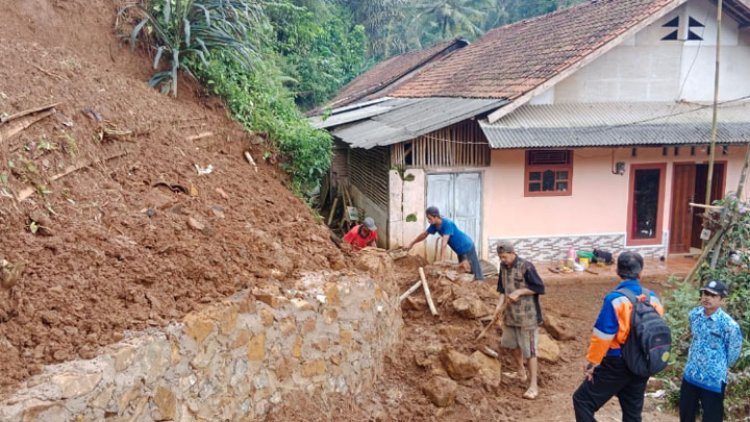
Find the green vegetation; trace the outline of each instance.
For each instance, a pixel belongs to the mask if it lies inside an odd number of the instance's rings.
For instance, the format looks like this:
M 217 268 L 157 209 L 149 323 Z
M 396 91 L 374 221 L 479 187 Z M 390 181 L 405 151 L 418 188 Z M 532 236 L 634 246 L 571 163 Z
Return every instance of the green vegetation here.
M 586 0 L 396 0 L 360 0 L 355 2 L 347 2 L 357 22 L 363 24 L 368 40 L 368 52 L 371 57 L 380 59 L 413 49 L 426 47 L 438 42 L 459 36 L 472 40 L 490 29 L 521 20 L 548 13 L 580 3 Z
M 283 87 L 280 71 L 271 60 L 258 61 L 251 71 L 244 71 L 230 56 L 219 53 L 214 55 L 207 65 L 196 69 L 198 77 L 205 82 L 212 92 L 224 98 L 232 115 L 250 130 L 268 133 L 275 144 L 288 161 L 282 163 L 282 167 L 291 175 L 295 190 L 304 191 L 314 187 L 330 166 L 331 152 L 331 138 L 326 131 L 313 129 L 306 121 L 296 107 L 291 93 Z
M 225 100 L 234 118 L 251 131 L 267 133 L 276 148 L 283 156 L 281 166 L 292 175 L 293 188 L 301 193 L 315 187 L 330 165 L 331 139 L 327 132 L 313 129 L 301 113 L 325 103 L 344 85 L 378 60 L 410 49 L 419 48 L 459 35 L 474 39 L 490 27 L 550 11 L 581 0 L 541 0 L 530 2 L 519 0 L 139 0 L 125 6 L 118 15 L 118 22 L 132 25 L 126 36 L 134 48 L 139 41 L 152 53 L 155 72 L 149 81 L 150 85 L 177 96 L 178 70 L 196 78 L 212 92 Z M 65 150 L 75 154 L 75 145 L 69 142 Z M 267 151 L 263 158 L 269 158 L 273 152 Z
M 744 343 L 740 358 L 730 372 L 730 382 L 727 388 L 725 405 L 731 415 L 746 415 L 749 409 L 747 399 L 750 394 L 750 275 L 748 268 L 750 264 L 750 209 L 747 204 L 742 203 L 731 195 L 715 204 L 726 207 L 729 218 L 728 229 L 722 241 L 722 252 L 719 256 L 715 267 L 711 268 L 707 263 L 703 263 L 697 274 L 697 282 L 685 284 L 682 280 L 674 279 L 670 281 L 674 289 L 666 302 L 667 320 L 672 330 L 673 340 L 672 364 L 666 375 L 679 386 L 691 339 L 689 330 L 688 311 L 699 305 L 699 286 L 712 279 L 719 279 L 726 282 L 730 290 L 724 309 L 739 323 L 744 337 Z M 673 390 L 669 396 L 671 403 L 676 406 L 680 391 Z
M 258 47 L 252 34 L 262 23 L 262 10 L 257 2 L 241 0 L 153 0 L 145 6 L 138 3 L 126 6 L 120 13 L 122 15 L 136 10 L 140 20 L 131 31 L 130 40 L 133 49 L 139 36 L 145 30 L 145 36 L 156 50 L 153 65 L 155 70 L 160 69 L 161 59 L 166 52 L 169 64 L 168 70 L 155 73 L 148 83 L 154 87 L 162 85 L 162 91 L 177 96 L 177 70 L 181 69 L 190 73 L 192 69 L 185 61 L 197 57 L 205 63 L 210 52 L 219 49 L 236 61 L 250 68 L 250 56 Z

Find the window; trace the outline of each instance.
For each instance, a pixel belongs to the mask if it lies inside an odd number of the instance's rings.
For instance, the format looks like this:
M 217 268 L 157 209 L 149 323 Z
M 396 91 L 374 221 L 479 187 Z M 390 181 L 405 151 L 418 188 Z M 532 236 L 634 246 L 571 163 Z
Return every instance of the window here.
M 662 225 L 666 164 L 642 164 L 631 166 L 630 175 L 627 242 L 629 246 L 642 245 L 659 245 L 662 241 Z
M 572 194 L 572 150 L 529 150 L 526 155 L 526 169 L 525 192 L 525 196 L 566 196 Z

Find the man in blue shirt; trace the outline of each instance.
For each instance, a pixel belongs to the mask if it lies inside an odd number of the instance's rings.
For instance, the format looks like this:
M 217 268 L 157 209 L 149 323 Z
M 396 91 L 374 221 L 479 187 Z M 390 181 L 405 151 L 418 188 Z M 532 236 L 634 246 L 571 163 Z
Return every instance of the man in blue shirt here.
M 448 218 L 441 217 L 440 213 L 437 207 L 431 206 L 426 209 L 426 217 L 430 225 L 424 232 L 419 235 L 408 245 L 407 249 L 411 249 L 416 244 L 426 239 L 428 235 L 439 233 L 442 237 L 440 251 L 436 257 L 436 261 L 444 261 L 448 245 L 456 254 L 460 262 L 467 260 L 469 261 L 475 280 L 484 281 L 484 276 L 478 258 L 474 244 L 470 237 L 460 230 L 453 221 Z
M 742 345 L 742 334 L 738 324 L 725 312 L 721 309 L 728 292 L 727 286 L 722 281 L 712 280 L 701 289 L 701 306 L 692 309 L 689 314 L 692 339 L 681 385 L 679 406 L 681 422 L 695 422 L 699 403 L 702 407 L 704 422 L 722 421 L 724 393 L 727 381 L 728 368 L 732 366 L 739 357 Z

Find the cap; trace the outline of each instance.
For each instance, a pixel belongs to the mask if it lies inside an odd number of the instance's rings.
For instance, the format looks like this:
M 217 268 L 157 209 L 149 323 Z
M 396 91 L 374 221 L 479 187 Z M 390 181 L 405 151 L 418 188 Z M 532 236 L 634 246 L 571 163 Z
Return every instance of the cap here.
M 725 283 L 721 281 L 717 280 L 710 280 L 705 286 L 700 289 L 700 291 L 707 291 L 711 293 L 716 294 L 723 298 L 725 298 L 728 294 L 728 289 Z
M 641 255 L 636 252 L 629 251 L 625 251 L 618 256 L 617 265 L 617 274 L 624 279 L 634 279 L 638 278 L 643 268 L 643 259 Z
M 363 222 L 364 226 L 368 229 L 372 231 L 376 231 L 377 229 L 376 225 L 375 224 L 374 219 L 370 217 L 366 217 Z
M 496 249 L 498 254 L 503 253 L 515 253 L 515 249 L 513 245 L 510 241 L 506 240 L 500 240 L 497 244 Z

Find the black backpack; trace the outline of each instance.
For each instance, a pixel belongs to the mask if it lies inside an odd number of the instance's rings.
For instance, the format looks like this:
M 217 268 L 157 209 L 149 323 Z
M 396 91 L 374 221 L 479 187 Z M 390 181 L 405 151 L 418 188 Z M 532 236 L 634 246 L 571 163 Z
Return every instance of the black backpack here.
M 669 360 L 672 340 L 671 331 L 666 322 L 651 304 L 650 290 L 642 289 L 646 299 L 642 302 L 628 289 L 623 288 L 616 291 L 627 297 L 633 305 L 630 332 L 628 337 L 622 348 L 622 356 L 629 370 L 635 374 L 642 377 L 652 376 L 666 368 Z

